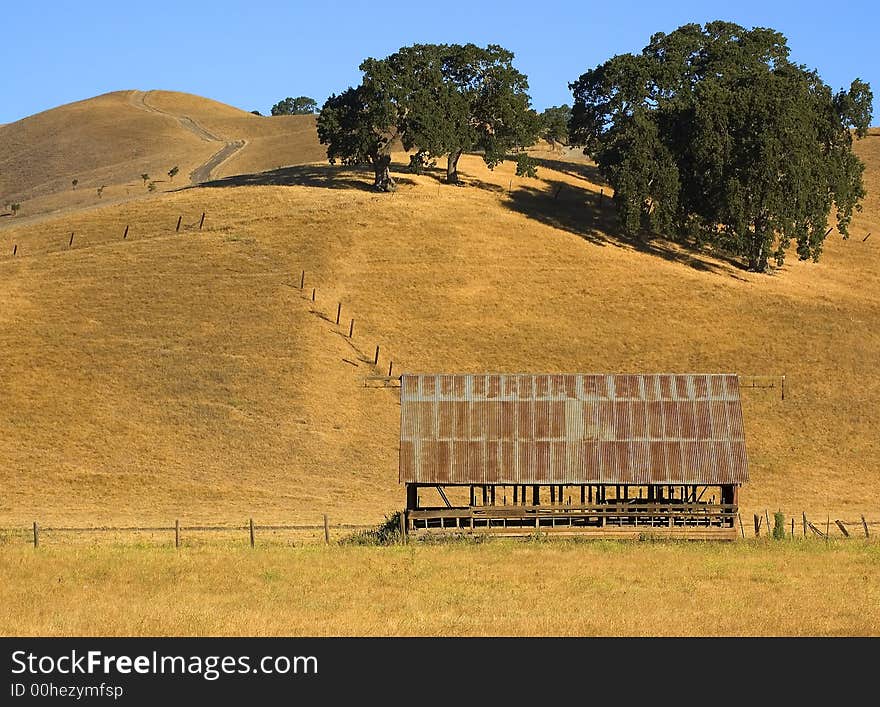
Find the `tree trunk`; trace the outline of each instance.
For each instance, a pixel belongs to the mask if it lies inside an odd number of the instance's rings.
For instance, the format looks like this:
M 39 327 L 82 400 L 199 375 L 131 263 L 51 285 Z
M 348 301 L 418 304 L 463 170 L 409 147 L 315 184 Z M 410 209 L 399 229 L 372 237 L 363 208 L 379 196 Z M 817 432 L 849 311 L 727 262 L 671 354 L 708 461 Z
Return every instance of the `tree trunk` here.
M 457 168 L 459 159 L 462 153 L 462 149 L 454 152 L 449 153 L 447 165 L 447 183 L 452 184 L 458 184 L 459 180 Z
M 749 255 L 749 263 L 748 267 L 750 271 L 759 272 L 763 273 L 767 270 L 768 258 L 765 249 L 765 228 L 762 220 L 756 219 L 754 226 L 754 237 L 750 254 Z
M 390 165 L 391 159 L 390 155 L 381 154 L 383 155 L 376 155 L 373 160 L 374 176 L 374 187 L 378 190 L 384 192 L 392 192 L 396 190 L 396 182 L 390 174 Z

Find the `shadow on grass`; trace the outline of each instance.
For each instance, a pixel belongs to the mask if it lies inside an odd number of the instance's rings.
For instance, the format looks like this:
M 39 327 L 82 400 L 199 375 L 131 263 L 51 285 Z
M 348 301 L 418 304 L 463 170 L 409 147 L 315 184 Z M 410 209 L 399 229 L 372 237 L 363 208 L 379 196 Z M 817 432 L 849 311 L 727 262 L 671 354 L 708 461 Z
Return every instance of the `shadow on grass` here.
M 201 183 L 187 188 L 220 188 L 254 186 L 304 186 L 331 189 L 351 189 L 379 193 L 373 186 L 373 171 L 367 167 L 310 164 L 282 168 L 256 173 L 235 175 Z M 412 180 L 395 173 L 394 177 L 398 184 L 415 184 Z
M 714 253 L 710 256 L 706 253 L 691 247 L 656 237 L 652 239 L 626 236 L 618 225 L 612 200 L 591 189 L 574 185 L 558 180 L 541 180 L 550 187 L 549 191 L 522 185 L 513 191 L 504 203 L 506 207 L 529 218 L 576 235 L 595 245 L 604 246 L 610 245 L 628 248 L 672 262 L 683 264 L 695 270 L 730 276 L 736 279 L 747 281 L 738 273 L 744 270 L 744 266 L 734 258 L 723 254 Z

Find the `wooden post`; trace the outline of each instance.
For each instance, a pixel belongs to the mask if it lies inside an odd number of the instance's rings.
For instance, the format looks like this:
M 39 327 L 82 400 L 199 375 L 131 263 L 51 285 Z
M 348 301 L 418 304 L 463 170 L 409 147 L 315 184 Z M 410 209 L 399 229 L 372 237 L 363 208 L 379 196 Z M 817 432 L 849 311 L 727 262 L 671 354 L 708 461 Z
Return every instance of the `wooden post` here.
M 765 508 L 766 527 L 766 531 L 768 535 L 771 533 L 771 526 L 770 524 L 768 511 Z
M 352 319 L 350 320 L 350 325 L 348 337 L 348 338 L 352 339 L 355 321 L 356 320 Z
M 390 361 L 389 364 L 388 377 L 390 378 L 392 377 L 393 361 Z
M 13 257 L 15 257 L 17 253 L 17 244 L 14 244 L 13 253 Z
M 182 221 L 182 215 L 180 215 L 177 222 L 176 228 L 176 232 L 180 232 L 179 231 Z
M 180 547 L 180 524 L 179 519 L 176 519 L 175 524 L 175 547 L 178 548 Z
M 794 536 L 795 522 L 793 516 L 791 519 L 791 534 L 790 536 L 792 540 Z
M 844 536 L 845 537 L 849 538 L 849 533 L 844 524 L 844 523 L 839 520 L 835 520 L 836 525 L 838 526 Z
M 405 510 L 400 513 L 399 520 L 400 532 L 401 544 L 407 544 L 407 537 L 406 516 L 406 512 Z
M 70 238 L 69 241 L 69 248 L 72 247 L 74 239 L 74 232 L 71 232 Z
M 206 214 L 207 213 L 203 212 L 202 213 L 199 224 L 199 228 L 200 232 L 202 230 L 205 219 Z
M 759 537 L 760 534 L 761 518 L 758 514 L 754 514 L 754 519 L 755 537 Z
M 129 232 L 129 225 L 126 225 L 123 236 L 123 239 L 126 240 Z
M 739 525 L 740 523 L 742 537 L 745 538 L 744 525 L 741 516 L 741 515 L 738 511 L 737 515 L 739 520 Z
M 33 523 L 33 544 L 36 549 L 39 545 L 39 530 L 38 525 L 35 520 Z
M 807 534 L 807 519 L 804 511 L 803 514 L 803 537 L 806 538 Z
M 304 269 L 301 273 L 301 278 L 300 287 L 301 291 L 304 287 L 304 283 L 305 273 Z
M 826 529 L 826 543 L 829 539 L 830 531 L 830 516 L 829 514 L 827 518 Z
M 866 539 L 870 537 L 867 523 L 865 519 L 864 515 L 862 515 L 861 518 L 865 535 Z
M 323 515 L 324 530 L 325 544 L 329 545 L 330 541 L 329 520 L 327 514 Z
M 374 357 L 373 364 L 376 365 L 378 364 L 380 347 L 377 344 Z
M 311 301 L 314 302 L 316 301 L 316 288 L 313 288 L 312 291 L 311 297 Z
M 784 401 L 785 399 L 785 381 L 786 377 L 783 373 L 781 381 L 781 400 Z
M 249 518 L 249 531 L 250 545 L 253 549 L 255 546 L 255 538 L 254 523 L 253 518 Z
M 871 236 L 871 232 L 870 232 L 862 239 L 862 243 L 863 242 L 867 241 L 870 236 Z
M 340 321 L 341 309 L 341 303 L 342 302 L 338 303 L 336 318 L 336 325 L 338 326 Z

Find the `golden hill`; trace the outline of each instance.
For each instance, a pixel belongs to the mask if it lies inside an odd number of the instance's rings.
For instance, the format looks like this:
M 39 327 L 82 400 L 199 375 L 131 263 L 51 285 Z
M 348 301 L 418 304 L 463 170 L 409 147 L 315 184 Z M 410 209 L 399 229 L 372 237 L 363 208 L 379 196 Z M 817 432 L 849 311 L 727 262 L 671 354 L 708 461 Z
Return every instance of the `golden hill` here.
M 325 152 L 316 139 L 314 116 L 261 117 L 215 101 L 182 93 L 159 91 L 118 91 L 60 107 L 0 127 L 0 207 L 13 203 L 21 203 L 20 218 L 71 207 L 96 206 L 147 195 L 147 184 L 140 176 L 147 173 L 159 192 L 239 171 L 259 171 L 285 165 L 296 165 L 323 159 Z M 174 181 L 166 174 L 175 164 L 180 169 Z M 100 198 L 96 191 L 103 185 Z
M 438 174 L 404 175 L 394 196 L 372 192 L 365 172 L 315 164 L 229 178 L 204 186 L 0 230 L 0 359 L 3 363 L 0 412 L 0 524 L 96 524 L 185 521 L 315 521 L 326 511 L 337 521 L 372 522 L 404 504 L 397 482 L 398 406 L 394 390 L 364 388 L 364 377 L 376 373 L 411 371 L 717 371 L 788 376 L 784 403 L 776 390 L 746 390 L 744 402 L 752 480 L 741 495 L 745 512 L 782 509 L 787 514 L 841 517 L 876 516 L 880 501 L 880 446 L 875 430 L 880 414 L 878 261 L 880 234 L 861 240 L 880 225 L 880 139 L 875 134 L 858 143 L 871 192 L 847 242 L 832 233 L 820 264 L 790 262 L 772 276 L 750 274 L 722 260 L 660 244 L 633 244 L 612 235 L 610 207 L 590 166 L 544 151 L 538 179 L 516 178 L 510 163 L 489 172 L 477 157 L 462 158 L 467 187 L 443 186 Z M 231 133 L 236 114 L 195 117 L 206 130 Z M 342 325 L 335 326 L 336 302 L 343 302 Z M 346 337 L 350 317 L 356 318 L 353 342 Z M 183 103 L 155 103 L 169 110 L 184 110 Z M 301 269 L 306 271 L 306 291 L 298 290 Z M 378 367 L 370 365 L 377 344 L 381 347 Z M 202 211 L 208 212 L 203 232 L 196 229 Z

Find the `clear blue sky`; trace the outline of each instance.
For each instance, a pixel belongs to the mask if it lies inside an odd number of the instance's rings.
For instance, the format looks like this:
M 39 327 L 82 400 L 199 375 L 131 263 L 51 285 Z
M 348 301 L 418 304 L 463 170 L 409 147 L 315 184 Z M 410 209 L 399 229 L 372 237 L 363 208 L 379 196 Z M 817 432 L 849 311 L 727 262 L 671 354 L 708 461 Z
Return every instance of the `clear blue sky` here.
M 115 0 L 111 2 L 24 0 L 2 6 L 0 123 L 6 123 L 58 105 L 119 89 L 169 89 L 199 94 L 245 109 L 268 113 L 272 104 L 286 96 L 309 95 L 321 103 L 327 96 L 359 81 L 358 64 L 367 56 L 382 57 L 405 45 L 415 43 L 498 43 L 515 52 L 517 67 L 529 76 L 533 105 L 538 109 L 572 100 L 566 84 L 614 54 L 640 50 L 655 31 L 670 31 L 685 23 L 724 19 L 748 26 L 772 27 L 787 35 L 793 59 L 815 69 L 835 91 L 859 76 L 880 96 L 880 51 L 877 46 L 880 6 L 875 2 L 782 2 L 746 0 L 738 2 L 629 2 L 624 0 L 568 2 L 470 2 L 466 0 L 339 2 L 324 0 L 297 1 L 201 2 L 154 0 Z

